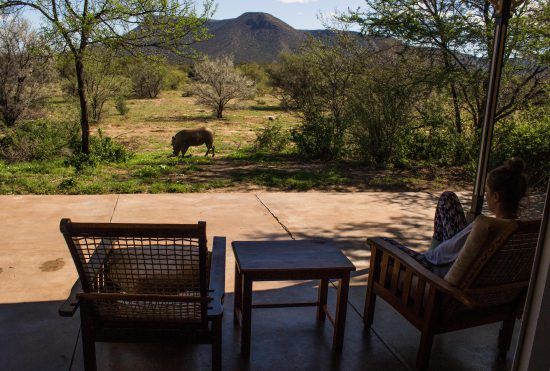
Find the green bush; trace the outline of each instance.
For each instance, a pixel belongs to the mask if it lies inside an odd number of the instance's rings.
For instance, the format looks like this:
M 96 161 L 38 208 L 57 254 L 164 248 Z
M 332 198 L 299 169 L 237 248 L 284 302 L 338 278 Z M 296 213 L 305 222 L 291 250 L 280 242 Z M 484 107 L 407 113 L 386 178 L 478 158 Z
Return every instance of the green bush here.
M 296 144 L 298 152 L 303 156 L 309 158 L 315 158 L 323 160 L 331 160 L 340 158 L 344 149 L 342 145 L 341 136 L 337 138 L 334 137 L 334 123 L 332 117 L 326 117 L 322 114 L 316 114 L 312 113 L 307 115 L 300 125 L 291 131 L 292 139 Z
M 516 114 L 514 118 L 497 123 L 494 130 L 493 148 L 490 163 L 491 168 L 497 166 L 512 157 L 520 157 L 526 162 L 527 166 L 526 170 L 530 178 L 530 183 L 545 186 L 544 179 L 548 177 L 550 173 L 550 117 L 546 112 L 549 107 L 542 107 L 521 113 Z
M 6 131 L 4 136 L 0 138 L 0 158 L 8 162 L 43 161 L 62 156 L 72 144 L 78 140 L 79 136 L 79 126 L 77 123 L 67 122 L 56 123 L 45 120 L 30 121 L 23 122 Z
M 129 110 L 129 108 L 127 105 L 126 98 L 122 96 L 118 96 L 115 100 L 115 106 L 119 114 L 124 116 L 128 114 Z
M 183 90 L 182 93 L 182 97 L 190 97 L 194 96 L 194 94 L 193 89 L 191 85 L 186 85 Z
M 254 148 L 257 150 L 262 151 L 279 152 L 287 148 L 291 138 L 289 132 L 284 129 L 280 120 L 276 119 L 275 121 L 269 121 L 261 128 L 256 130 L 256 138 L 254 144 Z
M 136 57 L 127 61 L 127 73 L 132 82 L 134 94 L 137 98 L 156 98 L 162 89 L 164 84 L 164 79 L 167 74 L 168 69 L 165 57 L 151 57 Z
M 90 151 L 89 156 L 80 152 L 80 142 L 76 141 L 73 145 L 74 145 L 75 154 L 67 160 L 67 164 L 73 166 L 78 171 L 82 171 L 89 167 L 94 167 L 101 163 L 120 163 L 125 162 L 132 157 L 133 153 L 121 144 L 115 141 L 111 138 L 103 135 L 102 131 L 98 129 L 98 136 L 90 136 Z
M 167 69 L 166 73 L 163 80 L 163 88 L 166 90 L 176 90 L 180 89 L 187 80 L 187 74 L 176 68 L 172 67 Z

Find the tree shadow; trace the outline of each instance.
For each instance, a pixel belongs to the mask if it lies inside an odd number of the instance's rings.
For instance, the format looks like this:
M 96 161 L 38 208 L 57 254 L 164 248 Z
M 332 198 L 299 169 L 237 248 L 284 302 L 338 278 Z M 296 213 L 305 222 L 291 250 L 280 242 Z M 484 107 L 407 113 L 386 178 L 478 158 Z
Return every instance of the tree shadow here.
M 249 107 L 251 110 L 258 111 L 285 111 L 285 109 L 278 105 L 253 105 Z

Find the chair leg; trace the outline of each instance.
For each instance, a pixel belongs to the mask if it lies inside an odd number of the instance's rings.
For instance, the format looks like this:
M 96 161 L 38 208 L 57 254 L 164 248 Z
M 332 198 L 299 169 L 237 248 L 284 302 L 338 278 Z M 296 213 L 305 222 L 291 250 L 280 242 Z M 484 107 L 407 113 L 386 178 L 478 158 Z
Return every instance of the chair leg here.
M 422 331 L 421 338 L 417 355 L 416 366 L 418 370 L 423 370 L 427 369 L 431 352 L 432 347 L 434 338 L 434 335 L 432 331 Z
M 508 319 L 502 322 L 502 326 L 499 333 L 499 356 L 503 358 L 505 357 L 510 347 L 514 328 L 515 323 L 515 319 L 513 317 L 510 319 Z
M 85 371 L 96 371 L 97 369 L 96 361 L 95 342 L 89 331 L 83 324 L 81 333 L 82 335 L 83 352 L 84 360 L 84 367 Z
M 372 289 L 372 285 L 368 285 L 367 290 L 366 298 L 364 308 L 363 320 L 364 324 L 364 328 L 367 329 L 372 325 L 375 311 L 376 297 Z
M 221 371 L 222 369 L 222 316 L 215 318 L 212 324 L 213 339 L 212 346 L 212 370 Z

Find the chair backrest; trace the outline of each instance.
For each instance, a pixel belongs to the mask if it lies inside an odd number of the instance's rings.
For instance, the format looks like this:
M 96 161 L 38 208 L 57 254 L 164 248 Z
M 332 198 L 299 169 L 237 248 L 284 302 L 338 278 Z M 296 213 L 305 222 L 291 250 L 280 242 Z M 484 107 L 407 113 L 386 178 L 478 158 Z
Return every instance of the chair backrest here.
M 491 306 L 507 304 L 516 301 L 525 291 L 529 283 L 541 222 L 539 219 L 531 221 L 519 221 L 517 229 L 495 250 L 488 250 L 480 255 L 476 262 L 472 265 L 470 270 L 463 279 L 461 286 L 466 295 L 481 306 Z
M 189 322 L 206 324 L 206 314 L 208 302 L 208 277 L 206 235 L 206 223 L 184 224 L 73 223 L 68 219 L 62 219 L 60 225 L 78 272 L 84 293 L 82 298 L 93 303 L 94 314 L 101 320 L 148 321 L 159 322 Z

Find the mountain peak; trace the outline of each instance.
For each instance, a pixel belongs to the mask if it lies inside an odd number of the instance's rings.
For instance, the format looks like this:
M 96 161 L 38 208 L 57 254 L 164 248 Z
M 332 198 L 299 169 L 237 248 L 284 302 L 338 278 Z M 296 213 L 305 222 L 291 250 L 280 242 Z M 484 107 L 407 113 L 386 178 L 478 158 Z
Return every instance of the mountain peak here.
M 275 17 L 270 14 L 261 12 L 245 12 L 235 20 L 240 23 L 244 23 L 251 30 L 273 30 L 288 29 L 292 29 L 292 27 L 281 20 Z

